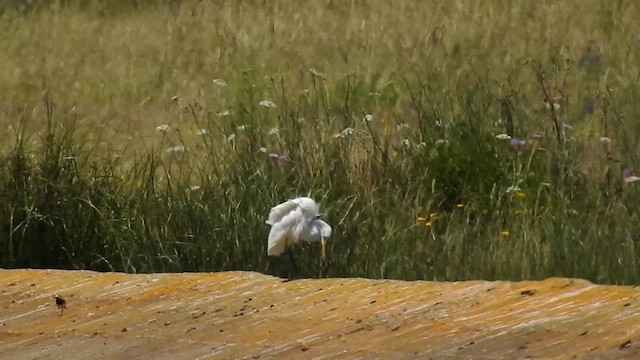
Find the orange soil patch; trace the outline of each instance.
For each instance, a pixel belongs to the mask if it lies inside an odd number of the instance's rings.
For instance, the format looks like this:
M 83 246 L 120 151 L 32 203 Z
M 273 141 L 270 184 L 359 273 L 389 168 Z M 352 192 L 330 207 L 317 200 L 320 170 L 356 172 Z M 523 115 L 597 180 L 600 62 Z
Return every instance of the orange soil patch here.
M 442 282 L 348 279 L 314 279 L 285 282 L 278 278 L 247 272 L 195 273 L 137 275 L 80 271 L 28 270 L 0 270 L 0 359 L 30 359 L 53 358 L 76 359 L 259 359 L 278 358 L 348 359 L 355 358 L 415 359 L 608 358 L 640 358 L 640 289 L 634 287 L 594 285 L 584 280 L 553 278 L 543 281 L 509 282 L 496 281 Z M 55 305 L 54 294 L 61 294 L 67 301 L 67 308 L 61 316 Z

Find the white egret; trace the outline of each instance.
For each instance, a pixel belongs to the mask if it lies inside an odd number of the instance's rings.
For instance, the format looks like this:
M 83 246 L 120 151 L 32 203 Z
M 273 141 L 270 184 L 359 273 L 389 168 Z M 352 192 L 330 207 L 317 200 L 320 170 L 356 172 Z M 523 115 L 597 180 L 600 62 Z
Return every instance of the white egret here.
M 268 219 L 266 223 L 272 226 L 269 234 L 267 255 L 278 256 L 287 250 L 287 249 L 301 240 L 309 242 L 320 242 L 322 249 L 322 259 L 326 260 L 326 241 L 332 236 L 332 229 L 330 225 L 324 221 L 320 219 L 319 206 L 314 199 L 307 197 L 301 197 L 292 199 L 271 208 Z M 296 273 L 298 272 L 292 254 L 288 251 Z

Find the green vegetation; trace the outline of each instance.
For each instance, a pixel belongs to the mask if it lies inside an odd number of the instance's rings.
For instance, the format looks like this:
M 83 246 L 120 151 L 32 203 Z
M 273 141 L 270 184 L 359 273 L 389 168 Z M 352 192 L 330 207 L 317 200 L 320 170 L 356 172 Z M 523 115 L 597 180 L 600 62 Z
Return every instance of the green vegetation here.
M 640 26 L 638 2 L 597 0 L 525 2 L 501 1 L 336 0 L 300 1 L 163 1 L 118 2 L 96 1 L 8 2 L 0 8 L 0 125 L 6 131 L 0 146 L 0 267 L 43 267 L 148 272 L 251 270 L 283 276 L 289 270 L 288 258 L 266 257 L 267 217 L 270 207 L 292 197 L 308 195 L 321 202 L 323 217 L 335 228 L 329 263 L 321 264 L 319 247 L 304 243 L 294 250 L 303 276 L 356 277 L 443 280 L 488 279 L 538 279 L 553 276 L 582 277 L 596 282 L 634 284 L 640 281 L 639 183 L 624 169 L 638 167 Z

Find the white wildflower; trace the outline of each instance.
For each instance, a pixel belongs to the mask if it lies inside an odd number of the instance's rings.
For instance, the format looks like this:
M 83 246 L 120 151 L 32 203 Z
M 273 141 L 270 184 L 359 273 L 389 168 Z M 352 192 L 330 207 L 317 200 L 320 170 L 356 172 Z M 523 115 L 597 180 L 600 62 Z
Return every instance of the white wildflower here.
M 197 135 L 203 136 L 209 134 L 209 130 L 204 128 L 202 128 L 195 131 L 196 136 Z
M 426 142 L 418 142 L 420 143 L 416 146 L 419 148 L 426 148 L 427 146 Z
M 265 100 L 260 101 L 259 105 L 264 107 L 271 108 L 275 108 L 277 107 L 275 103 L 273 101 L 265 99 Z
M 230 111 L 227 110 L 217 113 L 217 116 L 220 117 L 225 117 L 229 115 L 230 115 Z
M 444 139 L 439 139 L 435 141 L 435 145 L 438 146 L 448 144 L 448 140 Z
M 213 83 L 218 86 L 221 87 L 226 87 L 228 85 L 225 80 L 221 79 L 213 79 Z
M 610 138 L 606 137 L 600 137 L 600 142 L 604 143 L 608 143 L 608 144 L 612 143 L 612 140 Z
M 439 120 L 435 120 L 434 125 L 434 126 L 439 128 L 442 127 L 442 123 L 441 120 L 437 119 Z
M 555 103 L 554 101 L 553 106 L 554 110 L 560 110 L 561 106 L 559 103 Z M 545 106 L 548 110 L 549 108 L 550 110 L 551 106 L 549 103 L 545 102 Z
M 396 126 L 396 128 L 399 132 L 400 131 L 404 129 L 408 129 L 409 127 L 410 126 L 406 123 L 401 123 Z
M 634 182 L 640 180 L 640 177 L 632 175 L 632 176 L 625 177 L 624 180 L 625 183 L 629 183 Z
M 354 133 L 355 132 L 353 128 L 347 127 L 341 132 L 335 135 L 334 134 L 334 138 L 344 138 L 353 135 Z
M 268 135 L 274 135 L 279 133 L 279 129 L 277 127 L 275 128 L 270 129 L 268 133 L 270 134 Z
M 363 119 L 363 122 L 371 122 L 373 119 L 373 115 L 369 114 L 366 114 Z
M 266 147 L 262 147 L 258 150 L 260 150 L 260 152 L 265 153 L 267 152 L 267 148 Z
M 231 141 L 235 140 L 236 136 L 235 134 L 231 134 L 227 137 L 227 141 Z
M 516 185 L 512 185 L 506 189 L 506 193 L 511 193 L 521 191 L 521 189 L 520 187 Z
M 178 96 L 174 96 L 170 98 L 172 99 L 171 100 L 175 102 L 177 102 L 179 100 Z
M 239 125 L 238 127 L 237 125 L 237 130 L 239 131 L 243 131 L 247 129 L 248 127 L 248 125 Z
M 185 151 L 185 147 L 181 145 L 176 145 L 178 146 L 174 146 L 170 147 L 167 149 L 166 150 L 167 153 L 180 153 Z
M 298 118 L 296 121 L 298 122 L 296 123 L 302 124 L 306 122 L 306 119 L 302 117 Z
M 202 187 L 199 185 L 194 185 L 190 187 L 189 190 L 191 191 L 195 191 L 200 189 Z
M 502 140 L 507 140 L 511 139 L 511 136 L 505 133 L 501 133 L 501 134 L 496 135 L 496 138 Z
M 156 127 L 156 130 L 160 132 L 166 133 L 170 128 L 171 127 L 167 124 L 163 124 L 161 125 Z
M 379 93 L 375 92 L 369 92 L 368 96 L 371 97 L 379 97 L 380 95 Z
M 406 139 L 406 138 L 401 141 L 402 146 L 407 147 L 405 148 L 409 148 L 411 145 L 409 139 Z
M 317 76 L 324 79 L 326 77 L 321 72 L 314 68 L 310 68 L 309 71 L 315 76 Z

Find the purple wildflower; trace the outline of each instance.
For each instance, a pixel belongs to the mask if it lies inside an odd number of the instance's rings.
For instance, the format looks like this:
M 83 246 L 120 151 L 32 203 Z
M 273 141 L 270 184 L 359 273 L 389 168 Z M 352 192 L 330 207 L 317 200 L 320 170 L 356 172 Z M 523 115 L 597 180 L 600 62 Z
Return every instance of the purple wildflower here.
M 537 132 L 533 132 L 530 136 L 532 140 L 533 139 L 536 140 L 541 138 L 542 137 L 542 133 L 535 131 Z
M 631 168 L 625 168 L 623 171 L 623 180 L 625 183 L 629 183 L 634 182 L 640 180 L 640 177 L 634 175 L 633 169 Z
M 526 141 L 524 140 L 519 139 L 515 138 L 511 138 L 513 139 L 510 139 L 510 145 L 514 146 L 515 147 L 522 146 L 526 144 Z
M 284 154 L 273 153 L 269 153 L 268 155 L 269 157 L 277 159 L 279 164 L 284 164 L 288 159 L 288 157 Z

